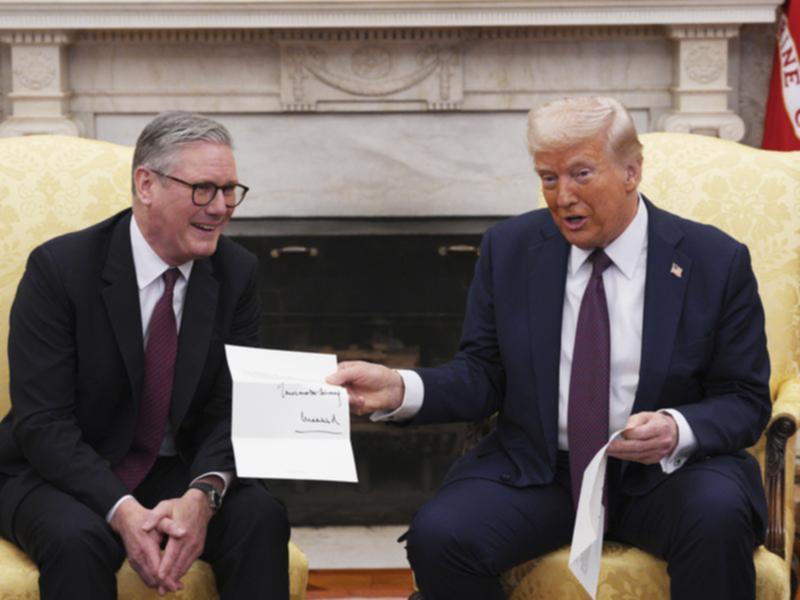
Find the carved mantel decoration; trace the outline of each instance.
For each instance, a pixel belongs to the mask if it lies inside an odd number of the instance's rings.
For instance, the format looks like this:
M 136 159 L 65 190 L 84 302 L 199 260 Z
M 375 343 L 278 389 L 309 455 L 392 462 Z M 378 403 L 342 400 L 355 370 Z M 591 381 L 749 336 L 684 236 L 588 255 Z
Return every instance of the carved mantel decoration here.
M 1 89 L 6 109 L 0 135 L 48 132 L 94 135 L 96 114 L 155 111 L 175 104 L 199 110 L 236 113 L 339 112 L 519 111 L 551 97 L 573 93 L 614 93 L 633 109 L 646 111 L 650 130 L 697 131 L 737 140 L 745 133 L 742 120 L 728 108 L 728 42 L 744 23 L 773 22 L 780 0 L 509 0 L 482 2 L 471 0 L 321 0 L 306 2 L 271 0 L 92 0 L 0 0 L 0 43 L 9 45 L 10 89 Z M 613 42 L 627 39 L 649 39 L 653 49 L 660 40 L 673 47 L 671 81 L 660 84 L 636 82 L 632 75 L 623 87 L 606 86 L 606 73 L 591 72 L 585 82 L 571 74 L 561 86 L 550 80 L 544 88 L 536 77 L 543 61 L 559 61 L 558 73 L 579 72 L 587 54 L 613 52 L 617 58 L 602 68 L 625 68 L 627 50 Z M 160 68 L 133 64 L 155 59 L 180 64 L 189 50 L 216 62 L 219 48 L 231 64 L 212 73 L 191 92 L 155 72 Z M 225 85 L 237 67 L 237 52 L 247 59 L 261 55 L 262 66 L 253 65 L 256 79 L 246 83 L 254 92 Z M 538 51 L 547 44 L 562 44 L 556 57 Z M 133 47 L 156 44 L 164 48 L 156 53 L 140 53 Z M 105 81 L 86 72 L 109 73 Z M 530 77 L 518 64 L 529 62 Z M 503 72 L 503 61 L 516 67 Z M 119 62 L 102 55 L 107 49 Z
M 8 94 L 14 108 L 12 116 L 0 125 L 0 135 L 19 135 L 35 133 L 55 133 L 67 135 L 79 135 L 79 129 L 76 123 L 69 118 L 69 93 L 66 87 L 66 68 L 65 47 L 70 41 L 71 34 L 62 31 L 12 32 L 0 32 L 0 42 L 11 45 L 12 91 Z
M 397 39 L 389 32 L 363 32 L 347 40 L 330 43 L 330 35 L 307 32 L 297 36 L 277 36 L 281 52 L 281 107 L 287 111 L 314 111 L 326 104 L 337 103 L 352 110 L 460 110 L 463 97 L 463 60 L 461 43 L 451 35 L 421 33 L 411 40 Z

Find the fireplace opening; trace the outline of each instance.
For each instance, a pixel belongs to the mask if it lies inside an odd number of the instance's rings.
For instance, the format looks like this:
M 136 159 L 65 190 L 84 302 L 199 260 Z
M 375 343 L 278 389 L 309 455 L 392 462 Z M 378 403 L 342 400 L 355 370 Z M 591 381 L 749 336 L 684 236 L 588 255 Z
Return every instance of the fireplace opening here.
M 449 360 L 456 351 L 461 333 L 467 291 L 471 281 L 481 237 L 480 233 L 444 234 L 254 235 L 250 232 L 232 237 L 259 256 L 262 304 L 262 343 L 269 348 L 332 353 L 342 360 L 366 360 L 397 368 L 435 366 Z M 358 484 L 269 480 L 269 488 L 287 504 L 292 526 L 407 524 L 419 506 L 432 496 L 451 464 L 460 455 L 466 424 L 450 424 L 402 427 L 370 422 L 367 417 L 352 417 L 352 440 L 359 479 Z

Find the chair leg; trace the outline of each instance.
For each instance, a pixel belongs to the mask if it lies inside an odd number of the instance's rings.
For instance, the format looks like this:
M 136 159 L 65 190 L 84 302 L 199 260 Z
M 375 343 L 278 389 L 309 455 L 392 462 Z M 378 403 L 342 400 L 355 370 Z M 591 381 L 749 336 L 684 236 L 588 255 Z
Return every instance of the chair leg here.
M 785 480 L 785 466 L 787 443 L 797 429 L 797 424 L 792 416 L 786 415 L 778 415 L 767 430 L 767 435 L 765 470 L 765 488 L 768 505 L 768 516 L 767 533 L 765 541 L 766 548 L 781 557 L 785 557 L 784 519 L 785 498 L 787 482 Z M 795 482 L 788 482 L 790 486 Z

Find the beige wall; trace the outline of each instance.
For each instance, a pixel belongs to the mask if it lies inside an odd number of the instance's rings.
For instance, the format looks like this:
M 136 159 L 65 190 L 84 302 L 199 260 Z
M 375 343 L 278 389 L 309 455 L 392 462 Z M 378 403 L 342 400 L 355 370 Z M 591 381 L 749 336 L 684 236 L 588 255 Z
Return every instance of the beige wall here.
M 11 88 L 10 55 L 10 48 L 6 45 L 0 44 L 0 122 L 6 118 L 9 113 L 9 105 L 7 95 Z
M 739 58 L 738 86 L 735 87 L 733 97 L 734 107 L 746 123 L 746 133 L 742 142 L 749 145 L 759 147 L 761 143 L 766 100 L 775 46 L 777 27 L 776 23 L 766 25 L 743 25 L 739 38 L 736 42 L 735 52 Z

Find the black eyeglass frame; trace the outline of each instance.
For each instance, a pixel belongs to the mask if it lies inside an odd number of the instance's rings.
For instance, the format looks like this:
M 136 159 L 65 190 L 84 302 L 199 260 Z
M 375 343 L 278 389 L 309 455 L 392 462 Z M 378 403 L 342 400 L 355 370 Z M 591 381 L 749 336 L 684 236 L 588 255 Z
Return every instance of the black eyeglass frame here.
M 225 206 L 229 208 L 234 208 L 241 204 L 249 191 L 249 187 L 239 183 L 228 185 L 220 186 L 212 182 L 207 181 L 195 183 L 191 183 L 181 179 L 148 167 L 147 169 L 159 176 L 169 179 L 192 188 L 192 202 L 195 206 L 202 207 L 208 206 L 216 197 L 219 191 L 223 190 L 223 197 L 225 200 L 225 188 L 231 189 L 242 188 L 241 196 L 238 201 L 231 205 L 225 202 Z M 204 203 L 196 201 L 195 196 L 196 190 L 202 186 L 212 186 L 215 188 L 213 193 L 208 201 Z

